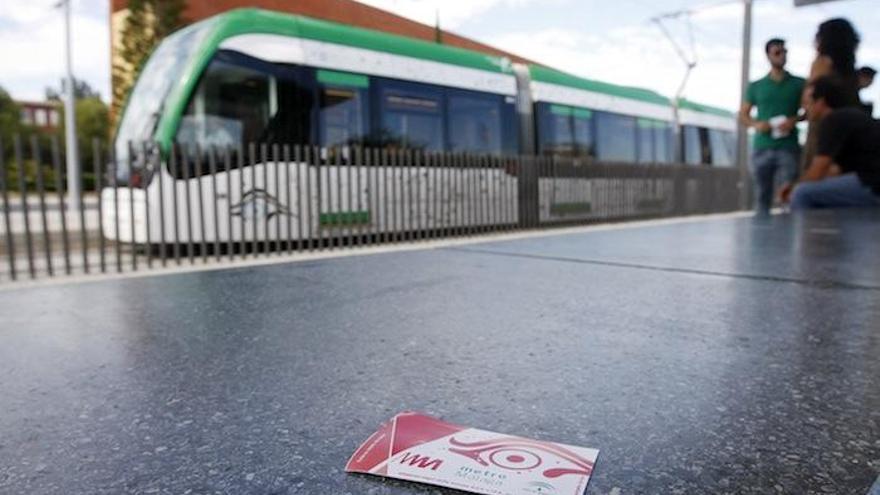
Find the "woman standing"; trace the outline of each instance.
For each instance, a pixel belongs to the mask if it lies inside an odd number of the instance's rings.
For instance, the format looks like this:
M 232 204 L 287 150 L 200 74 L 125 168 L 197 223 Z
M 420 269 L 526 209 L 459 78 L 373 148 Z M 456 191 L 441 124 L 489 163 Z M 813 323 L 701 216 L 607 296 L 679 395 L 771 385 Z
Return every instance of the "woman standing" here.
M 834 18 L 820 24 L 815 37 L 816 57 L 813 62 L 802 100 L 802 105 L 805 109 L 810 83 L 821 77 L 830 75 L 835 76 L 843 83 L 846 94 L 847 105 L 860 106 L 858 82 L 855 66 L 855 53 L 861 38 L 848 20 L 841 18 Z M 817 122 L 810 121 L 808 125 L 807 136 L 801 163 L 801 171 L 805 170 L 810 164 L 815 153 L 817 133 L 816 128 Z

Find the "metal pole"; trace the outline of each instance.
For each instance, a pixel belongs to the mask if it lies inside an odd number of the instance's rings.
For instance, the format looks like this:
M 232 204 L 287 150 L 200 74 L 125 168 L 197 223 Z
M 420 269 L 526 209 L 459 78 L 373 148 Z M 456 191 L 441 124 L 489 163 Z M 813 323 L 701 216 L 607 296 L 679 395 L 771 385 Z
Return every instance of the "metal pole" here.
M 684 152 L 682 144 L 682 131 L 680 115 L 680 103 L 684 93 L 690 75 L 697 63 L 694 41 L 690 27 L 690 11 L 679 11 L 652 18 L 652 21 L 657 25 L 664 35 L 670 42 L 678 55 L 686 66 L 686 70 L 682 80 L 675 94 L 672 105 L 674 125 L 673 134 L 674 139 L 673 146 L 673 158 L 676 163 L 684 163 Z M 692 57 L 688 56 L 662 22 L 662 18 L 677 18 L 681 16 L 687 16 L 690 37 L 691 51 Z
M 750 208 L 751 186 L 750 174 L 748 164 L 748 136 L 747 129 L 742 122 L 738 122 L 737 147 L 738 166 L 740 173 L 740 187 L 739 204 L 742 209 Z M 746 93 L 749 83 L 750 56 L 751 40 L 752 10 L 753 0 L 743 0 L 744 8 L 741 81 L 741 102 L 745 101 Z
M 80 208 L 81 186 L 76 135 L 74 88 L 74 80 L 72 72 L 71 39 L 71 25 L 70 20 L 71 0 L 62 0 L 64 5 L 66 46 L 65 44 L 66 58 L 65 110 L 67 179 L 68 191 L 71 207 L 77 212 Z

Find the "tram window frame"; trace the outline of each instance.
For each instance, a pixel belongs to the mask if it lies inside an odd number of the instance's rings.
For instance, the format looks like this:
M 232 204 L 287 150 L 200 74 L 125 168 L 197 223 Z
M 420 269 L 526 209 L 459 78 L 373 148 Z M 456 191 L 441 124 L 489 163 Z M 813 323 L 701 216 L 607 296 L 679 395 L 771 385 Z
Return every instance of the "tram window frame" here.
M 604 111 L 595 111 L 594 116 L 596 133 L 597 153 L 598 159 L 607 162 L 630 163 L 636 162 L 637 154 L 637 117 Z M 617 124 L 625 124 L 626 130 L 631 132 L 628 145 L 624 142 L 628 139 L 621 139 L 624 128 Z M 623 145 L 616 149 L 608 149 L 613 144 Z
M 452 152 L 461 152 L 498 155 L 502 154 L 505 149 L 504 108 L 504 96 L 495 94 L 450 88 L 446 90 L 445 113 L 445 123 L 447 140 L 445 149 Z M 460 127 L 456 121 L 456 114 L 462 109 L 454 108 L 458 104 L 456 100 L 487 103 L 495 107 L 496 116 L 494 124 L 494 130 L 488 129 L 495 136 L 494 143 L 490 143 L 490 148 L 481 149 L 477 147 L 461 146 L 460 143 L 455 142 L 457 129 Z
M 699 127 L 692 125 L 684 125 L 682 128 L 682 134 L 681 138 L 683 142 L 682 147 L 683 152 L 682 157 L 685 164 L 690 165 L 703 165 L 703 149 L 701 133 Z
M 265 70 L 269 63 L 256 63 L 257 59 L 240 54 L 220 51 L 214 56 L 202 73 L 187 103 L 176 132 L 176 140 L 184 147 L 198 146 L 203 149 L 210 147 L 225 147 L 236 148 L 257 140 L 255 136 L 248 139 L 248 133 L 258 132 L 262 134 L 268 126 L 272 113 L 274 100 L 277 108 L 277 102 L 271 94 L 273 87 L 274 71 Z M 249 105 L 240 99 L 236 100 L 224 97 L 213 98 L 205 92 L 212 91 L 229 93 L 236 83 L 223 81 L 223 77 L 228 77 L 237 73 L 259 81 L 260 86 L 255 92 L 263 92 L 257 95 L 261 115 L 256 115 L 257 125 L 245 123 L 241 115 L 235 115 L 236 110 L 253 109 L 253 102 Z M 215 141 L 219 134 L 216 129 L 207 129 L 220 125 L 227 126 L 237 125 L 236 129 L 226 129 L 231 133 L 238 136 L 228 135 L 229 143 Z M 235 92 L 240 97 L 242 92 Z
M 500 95 L 503 99 L 502 106 L 502 155 L 509 156 L 515 156 L 521 152 L 520 145 L 521 147 L 519 132 L 519 128 L 520 122 L 516 111 L 515 96 L 511 95 Z
M 446 151 L 446 144 L 448 140 L 446 129 L 446 114 L 445 95 L 442 87 L 386 78 L 374 78 L 371 85 L 372 101 L 376 111 L 372 119 L 371 139 L 372 145 L 383 148 L 418 150 L 430 152 L 439 152 Z M 389 138 L 391 133 L 387 132 L 388 118 L 388 101 L 385 95 L 389 92 L 399 92 L 399 97 L 426 100 L 433 100 L 437 102 L 435 115 L 439 122 L 440 138 L 430 146 L 412 147 L 407 140 L 394 147 Z M 421 112 L 425 115 L 429 115 L 433 112 L 416 108 L 402 111 L 417 115 Z M 407 102 L 399 102 L 403 105 Z
M 666 122 L 660 122 L 654 129 L 654 144 L 655 158 L 657 163 L 672 163 L 674 160 L 674 149 L 673 126 Z M 661 153 L 658 144 L 663 142 L 663 149 L 666 153 Z
M 571 119 L 575 150 L 575 156 L 578 158 L 595 158 L 596 154 L 595 123 L 594 114 L 592 110 L 578 107 L 573 107 Z M 585 125 L 578 128 L 579 121 Z M 587 131 L 584 137 L 580 131 Z
M 201 74 L 188 100 L 175 134 L 175 141 L 179 146 L 180 164 L 177 177 L 195 177 L 195 163 L 194 148 L 198 145 L 203 159 L 202 176 L 210 173 L 206 160 L 210 147 L 220 153 L 230 150 L 233 155 L 243 151 L 242 163 L 246 166 L 253 165 L 247 150 L 250 144 L 292 144 L 314 142 L 314 110 L 315 104 L 313 76 L 307 68 L 290 64 L 273 63 L 232 50 L 219 50 L 211 59 Z M 267 82 L 267 100 L 268 110 L 259 137 L 248 139 L 243 135 L 234 143 L 223 144 L 199 142 L 198 136 L 190 140 L 181 139 L 181 133 L 186 131 L 186 117 L 193 112 L 198 112 L 197 105 L 205 105 L 203 90 L 207 79 L 212 76 L 212 70 L 217 65 L 259 73 Z M 216 172 L 225 171 L 224 160 L 218 160 L 215 168 Z M 232 168 L 237 168 L 238 160 L 233 157 Z M 262 161 L 261 154 L 255 157 L 256 164 Z M 217 99 L 229 105 L 229 99 Z
M 537 102 L 535 106 L 538 151 L 540 155 L 571 158 L 595 158 L 595 127 L 594 112 L 589 109 L 547 102 Z M 568 141 L 565 140 L 565 136 L 560 134 L 568 134 Z M 557 131 L 563 126 L 563 133 Z M 579 128 L 578 121 L 582 124 Z
M 658 122 L 652 119 L 642 118 L 637 118 L 637 163 L 642 164 L 649 164 L 658 162 L 655 146 L 654 129 L 658 126 Z
M 572 107 L 546 102 L 537 102 L 535 106 L 538 151 L 540 155 L 562 157 L 573 155 L 575 145 L 573 127 L 571 116 Z M 559 148 L 567 145 L 569 149 L 567 153 Z M 559 132 L 560 127 L 564 128 L 563 132 Z M 567 134 L 567 141 L 563 134 Z
M 708 129 L 704 127 L 700 127 L 699 130 L 700 137 L 701 157 L 701 165 L 711 165 L 712 161 L 710 141 L 709 140 L 709 133 Z
M 733 132 L 717 129 L 708 129 L 709 144 L 711 149 L 711 165 L 718 167 L 730 167 L 734 166 L 735 158 L 735 146 L 733 142 Z M 715 151 L 719 144 L 723 149 Z
M 337 147 L 356 146 L 365 144 L 369 138 L 370 132 L 370 99 L 370 78 L 366 75 L 322 69 L 315 69 L 315 78 L 316 101 L 315 110 L 315 126 L 317 137 L 314 141 L 323 147 Z M 327 109 L 335 106 L 326 106 L 327 96 L 344 96 L 342 92 L 350 92 L 354 97 L 358 115 L 358 122 L 353 126 L 349 125 L 347 131 L 351 137 L 342 142 L 328 142 Z M 330 95 L 331 91 L 337 94 Z

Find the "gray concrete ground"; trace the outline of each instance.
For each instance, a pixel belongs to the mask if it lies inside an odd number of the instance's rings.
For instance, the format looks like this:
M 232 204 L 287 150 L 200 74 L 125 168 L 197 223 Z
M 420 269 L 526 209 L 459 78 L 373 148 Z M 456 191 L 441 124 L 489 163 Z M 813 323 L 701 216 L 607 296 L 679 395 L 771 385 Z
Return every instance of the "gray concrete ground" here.
M 0 292 L 0 398 L 0 493 L 250 493 L 419 494 L 452 492 L 426 486 L 342 473 L 346 458 L 381 423 L 400 410 L 420 410 L 458 424 L 596 448 L 601 451 L 587 494 L 685 493 L 690 494 L 867 494 L 880 471 L 880 270 L 874 239 L 880 238 L 880 213 L 852 211 L 774 217 L 765 221 L 737 218 L 545 236 L 509 241 L 193 273 L 59 285 Z

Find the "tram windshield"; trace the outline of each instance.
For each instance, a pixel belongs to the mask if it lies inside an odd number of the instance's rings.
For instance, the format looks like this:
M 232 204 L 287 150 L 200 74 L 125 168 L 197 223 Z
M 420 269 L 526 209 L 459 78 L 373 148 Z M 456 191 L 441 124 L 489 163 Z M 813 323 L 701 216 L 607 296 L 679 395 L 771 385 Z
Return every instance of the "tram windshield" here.
M 126 163 L 128 159 L 128 147 L 130 142 L 134 146 L 140 146 L 144 143 L 153 139 L 155 130 L 163 110 L 163 105 L 174 83 L 178 82 L 208 28 L 208 23 L 199 23 L 166 38 L 152 55 L 140 73 L 135 86 L 129 98 L 116 136 L 115 149 L 117 163 Z M 128 166 L 119 166 L 117 170 L 117 179 L 123 183 L 128 182 Z

